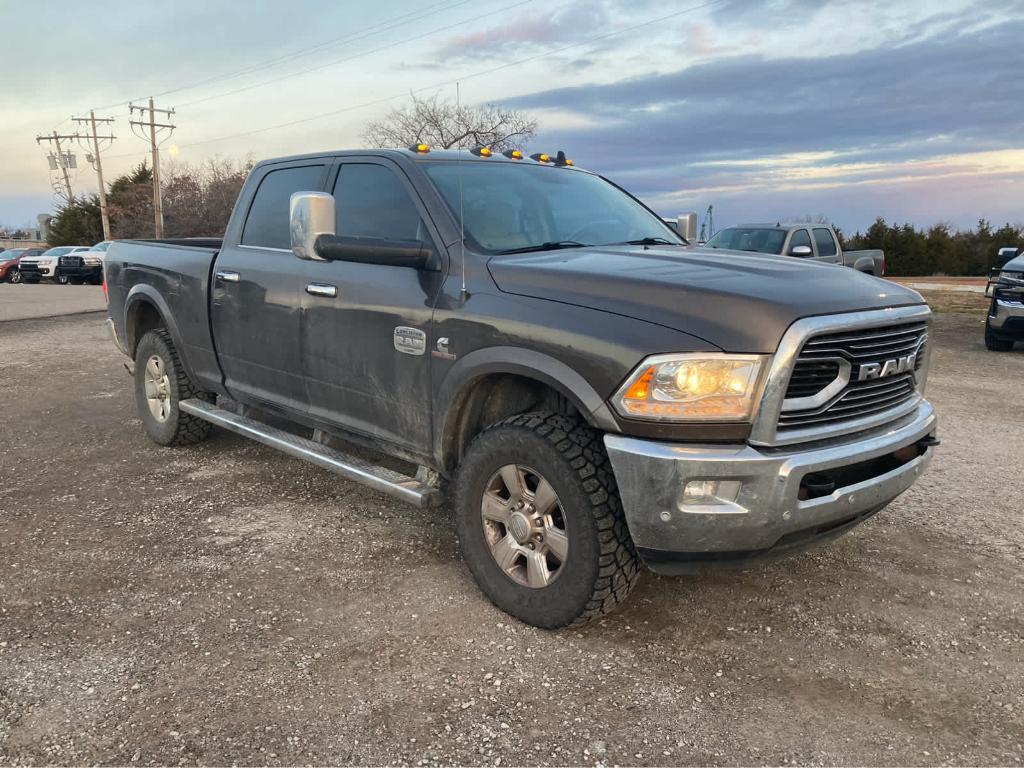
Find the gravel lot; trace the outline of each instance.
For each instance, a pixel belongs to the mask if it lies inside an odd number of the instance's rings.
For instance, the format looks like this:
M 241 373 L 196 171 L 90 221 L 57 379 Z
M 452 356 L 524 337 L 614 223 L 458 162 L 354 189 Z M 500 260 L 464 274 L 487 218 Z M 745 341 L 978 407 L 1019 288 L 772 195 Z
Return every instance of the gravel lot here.
M 979 316 L 939 315 L 929 393 L 941 412 L 943 445 L 927 475 L 889 509 L 825 549 L 747 571 L 673 580 L 647 574 L 623 610 L 580 631 L 547 632 L 528 628 L 499 613 L 479 594 L 459 559 L 448 513 L 419 511 L 227 433 L 189 449 L 162 449 L 144 439 L 119 355 L 108 340 L 99 314 L 0 325 L 0 764 L 297 764 L 301 763 L 684 764 L 840 763 L 877 765 L 1020 764 L 1024 759 L 1024 520 L 1024 413 L 1019 406 L 1024 350 L 1002 355 L 984 351 Z
M 101 286 L 88 285 L 74 286 L 49 283 L 29 284 L 18 284 L 0 283 L 0 321 L 30 319 L 45 316 L 57 316 L 96 311 L 106 311 L 106 304 Z

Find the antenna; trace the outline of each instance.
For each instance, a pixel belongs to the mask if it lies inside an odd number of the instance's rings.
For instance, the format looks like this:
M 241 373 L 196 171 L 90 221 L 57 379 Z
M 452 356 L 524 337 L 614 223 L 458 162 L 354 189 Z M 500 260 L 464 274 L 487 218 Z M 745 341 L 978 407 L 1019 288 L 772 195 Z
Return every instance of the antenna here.
M 464 302 L 467 295 L 466 282 L 465 230 L 464 227 L 464 200 L 461 147 L 456 146 L 457 156 L 457 172 L 459 184 L 459 196 L 460 208 L 459 215 L 460 237 L 461 281 L 461 295 Z M 456 109 L 457 118 L 461 118 L 461 108 L 460 85 L 458 80 L 456 83 Z

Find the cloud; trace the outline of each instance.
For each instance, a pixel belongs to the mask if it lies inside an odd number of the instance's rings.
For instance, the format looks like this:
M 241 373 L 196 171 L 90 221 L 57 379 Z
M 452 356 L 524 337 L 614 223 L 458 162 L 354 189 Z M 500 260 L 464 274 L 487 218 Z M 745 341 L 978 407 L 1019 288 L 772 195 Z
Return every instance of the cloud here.
M 1021 57 L 1013 54 L 1024 34 L 1024 20 L 1009 21 L 960 34 L 947 29 L 931 37 L 865 52 L 838 53 L 816 59 L 743 55 L 714 58 L 674 72 L 652 74 L 611 83 L 553 89 L 508 100 L 507 105 L 526 110 L 555 110 L 564 114 L 563 123 L 575 128 L 541 129 L 545 146 L 575 148 L 574 157 L 583 166 L 601 168 L 643 196 L 667 200 L 687 189 L 705 194 L 738 194 L 744 187 L 763 196 L 782 189 L 822 190 L 828 185 L 902 183 L 930 176 L 948 186 L 968 175 L 1024 174 L 1022 156 L 997 152 L 1024 146 L 1024 80 L 1020 76 Z M 986 161 L 980 166 L 953 162 L 954 155 L 971 154 Z M 1001 170 L 990 163 L 1007 161 Z M 932 157 L 935 166 L 921 164 Z

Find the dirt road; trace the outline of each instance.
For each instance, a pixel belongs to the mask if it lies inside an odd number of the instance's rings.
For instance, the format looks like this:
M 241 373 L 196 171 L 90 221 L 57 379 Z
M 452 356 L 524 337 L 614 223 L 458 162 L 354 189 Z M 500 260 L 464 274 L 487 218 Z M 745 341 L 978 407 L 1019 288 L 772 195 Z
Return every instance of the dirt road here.
M 751 570 L 675 580 L 647 574 L 623 610 L 580 631 L 544 632 L 511 621 L 482 598 L 460 560 L 449 514 L 415 510 L 240 438 L 222 434 L 193 449 L 162 449 L 143 438 L 120 357 L 106 338 L 100 315 L 0 325 L 0 764 L 296 764 L 300 763 L 679 764 L 841 763 L 874 765 L 1019 764 L 1024 760 L 1024 412 L 1019 406 L 1024 350 L 1002 355 L 984 351 L 979 316 L 939 315 L 929 393 L 940 411 L 943 446 L 921 482 L 887 510 L 826 549 Z

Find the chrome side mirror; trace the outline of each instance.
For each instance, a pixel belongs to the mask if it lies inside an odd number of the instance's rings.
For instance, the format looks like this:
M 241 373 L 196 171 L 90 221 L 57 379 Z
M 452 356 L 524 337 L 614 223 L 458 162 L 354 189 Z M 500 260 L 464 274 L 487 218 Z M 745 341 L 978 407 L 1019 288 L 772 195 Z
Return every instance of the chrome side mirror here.
M 798 245 L 791 248 L 789 252 L 789 255 L 797 257 L 808 257 L 812 255 L 812 247 L 805 245 Z
M 692 243 L 696 241 L 697 234 L 698 216 L 696 212 L 687 212 L 678 216 L 676 222 L 676 230 L 678 234 L 688 241 Z
M 335 201 L 332 195 L 320 192 L 297 192 L 291 195 L 289 212 L 291 250 L 296 257 L 305 260 L 325 260 L 316 250 L 317 239 L 322 235 L 335 235 Z

